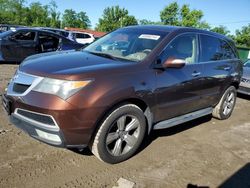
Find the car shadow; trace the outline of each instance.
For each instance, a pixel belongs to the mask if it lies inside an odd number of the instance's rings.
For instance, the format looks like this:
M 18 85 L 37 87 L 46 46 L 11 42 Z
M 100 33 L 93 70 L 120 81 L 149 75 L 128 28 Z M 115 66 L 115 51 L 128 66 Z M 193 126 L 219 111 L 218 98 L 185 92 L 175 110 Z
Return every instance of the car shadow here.
M 190 129 L 199 125 L 207 122 L 211 120 L 212 119 L 212 115 L 209 115 L 202 117 L 188 122 L 177 125 L 173 127 L 168 128 L 159 130 L 152 130 L 150 134 L 145 136 L 144 140 L 142 144 L 137 153 L 137 154 L 144 150 L 146 148 L 155 140 L 160 137 L 164 137 L 171 136 Z
M 229 188 L 234 187 L 245 188 L 249 188 L 250 186 L 250 163 L 248 163 L 245 165 L 231 176 L 220 185 L 217 187 L 222 188 Z
M 0 61 L 0 65 L 19 65 L 21 63 L 19 62 L 12 62 L 4 61 Z
M 142 151 L 146 148 L 155 140 L 160 137 L 165 137 L 174 135 L 192 128 L 197 126 L 203 123 L 205 123 L 211 120 L 212 119 L 212 115 L 208 115 L 203 117 L 184 123 L 180 124 L 170 128 L 158 130 L 152 130 L 150 134 L 149 135 L 145 135 L 143 142 L 138 150 L 135 155 L 136 155 Z M 76 154 L 89 156 L 93 155 L 89 148 L 87 147 L 88 148 L 80 149 L 68 149 L 71 151 L 76 153 Z
M 237 97 L 238 97 L 242 99 L 249 100 L 250 100 L 250 95 L 247 95 L 239 93 L 238 92 Z

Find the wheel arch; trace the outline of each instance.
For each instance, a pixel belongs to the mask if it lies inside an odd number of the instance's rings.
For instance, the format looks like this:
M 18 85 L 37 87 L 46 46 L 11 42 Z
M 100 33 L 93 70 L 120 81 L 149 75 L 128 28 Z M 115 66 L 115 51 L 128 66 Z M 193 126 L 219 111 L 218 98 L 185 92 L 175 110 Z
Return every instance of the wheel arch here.
M 135 98 L 128 98 L 118 101 L 114 102 L 113 104 L 108 107 L 107 108 L 100 116 L 96 122 L 94 130 L 91 136 L 91 138 L 90 142 L 92 142 L 100 126 L 102 121 L 103 121 L 105 117 L 107 117 L 109 113 L 119 106 L 123 104 L 133 104 L 137 106 L 143 111 L 146 118 L 146 126 L 147 132 L 149 135 L 152 129 L 153 121 L 153 115 L 152 111 L 151 111 L 149 106 L 146 102 L 141 99 Z

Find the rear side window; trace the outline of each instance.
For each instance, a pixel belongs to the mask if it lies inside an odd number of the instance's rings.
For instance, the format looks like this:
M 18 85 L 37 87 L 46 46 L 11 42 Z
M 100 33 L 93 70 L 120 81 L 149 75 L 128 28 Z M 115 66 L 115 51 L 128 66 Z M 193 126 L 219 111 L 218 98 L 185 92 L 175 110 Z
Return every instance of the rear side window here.
M 91 38 L 88 34 L 76 33 L 76 38 L 80 38 L 83 39 L 87 38 Z
M 225 41 L 221 41 L 221 46 L 223 53 L 224 57 L 223 55 L 224 59 L 232 59 L 237 58 L 234 52 L 229 44 Z
M 211 36 L 205 35 L 200 35 L 201 43 L 201 49 L 202 47 L 201 53 L 201 57 L 200 61 L 202 62 L 213 61 L 217 61 L 221 60 L 232 59 L 236 58 L 236 56 L 229 44 L 225 41 Z

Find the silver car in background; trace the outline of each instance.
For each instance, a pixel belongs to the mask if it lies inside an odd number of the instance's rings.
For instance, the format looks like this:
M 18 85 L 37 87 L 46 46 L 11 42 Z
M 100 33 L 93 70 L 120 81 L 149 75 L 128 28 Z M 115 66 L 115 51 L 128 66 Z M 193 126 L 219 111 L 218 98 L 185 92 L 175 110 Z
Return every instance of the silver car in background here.
M 247 94 L 245 95 L 250 95 L 250 59 L 248 59 L 244 64 L 243 69 L 243 73 L 242 78 L 240 84 L 240 86 L 238 90 L 238 93 Z

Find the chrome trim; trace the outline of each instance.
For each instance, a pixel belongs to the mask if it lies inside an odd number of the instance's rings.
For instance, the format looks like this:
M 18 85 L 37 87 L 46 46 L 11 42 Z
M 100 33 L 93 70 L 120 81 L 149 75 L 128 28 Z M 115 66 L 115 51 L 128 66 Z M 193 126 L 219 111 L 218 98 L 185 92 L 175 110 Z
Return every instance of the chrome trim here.
M 210 107 L 208 108 L 202 109 L 197 111 L 180 116 L 173 118 L 160 122 L 155 125 L 154 126 L 154 130 L 161 129 L 169 128 L 182 123 L 187 122 L 200 117 L 207 115 L 212 113 L 212 107 Z
M 243 91 L 239 89 L 238 88 L 237 92 L 242 94 L 249 95 L 250 95 L 250 92 Z
M 31 90 L 41 82 L 41 81 L 45 78 L 36 76 L 21 72 L 22 71 L 17 71 L 13 78 L 11 80 L 7 88 L 7 95 L 11 96 L 15 96 L 18 97 L 27 95 Z M 13 90 L 14 85 L 15 83 L 19 84 L 30 85 L 30 87 L 23 93 L 18 93 L 14 91 Z
M 46 114 L 44 114 L 36 112 L 23 109 L 19 108 L 16 108 L 13 114 L 16 118 L 19 118 L 39 128 L 48 129 L 46 130 L 54 131 L 58 132 L 60 129 L 58 125 L 53 116 Z M 50 117 L 53 121 L 55 125 L 55 126 L 45 124 L 32 119 L 26 117 L 22 115 L 21 115 L 16 111 L 21 110 L 28 112 L 40 115 Z

